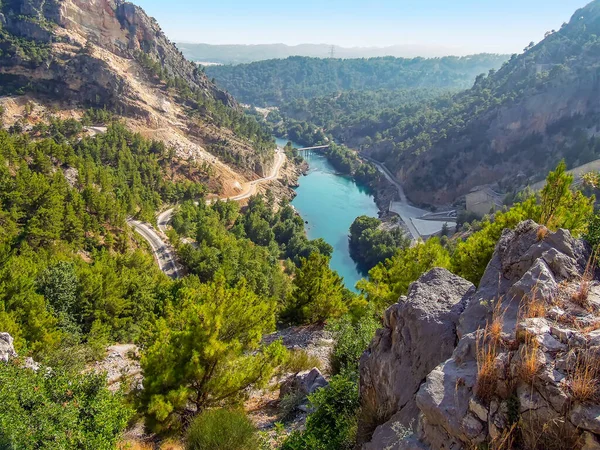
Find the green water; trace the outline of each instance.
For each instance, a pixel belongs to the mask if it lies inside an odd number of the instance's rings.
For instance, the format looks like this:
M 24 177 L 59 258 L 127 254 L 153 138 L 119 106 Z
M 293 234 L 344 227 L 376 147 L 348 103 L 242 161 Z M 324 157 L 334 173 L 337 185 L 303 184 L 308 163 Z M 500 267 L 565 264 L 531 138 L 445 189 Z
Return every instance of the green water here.
M 354 290 L 355 284 L 364 276 L 358 270 L 349 253 L 348 236 L 350 226 L 357 217 L 363 215 L 377 217 L 378 210 L 373 197 L 365 189 L 358 185 L 350 178 L 339 175 L 327 160 L 317 152 L 310 152 L 304 156 L 310 166 L 309 175 L 299 178 L 299 186 L 296 190 L 297 196 L 291 203 L 306 222 L 307 235 L 311 239 L 322 238 L 334 247 L 334 252 L 330 266 L 342 276 L 347 287 Z M 286 140 L 277 140 L 278 145 L 285 145 Z

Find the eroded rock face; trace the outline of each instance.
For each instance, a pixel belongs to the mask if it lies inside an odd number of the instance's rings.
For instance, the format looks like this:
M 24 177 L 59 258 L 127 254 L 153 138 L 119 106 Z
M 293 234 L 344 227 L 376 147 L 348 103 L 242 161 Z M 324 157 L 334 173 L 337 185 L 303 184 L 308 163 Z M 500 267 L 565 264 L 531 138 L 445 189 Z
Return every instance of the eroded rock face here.
M 121 0 L 22 0 L 6 6 L 4 18 L 8 32 L 27 39 L 49 44 L 64 43 L 64 47 L 54 47 L 52 61 L 37 69 L 41 73 L 35 74 L 36 83 L 46 82 L 47 86 L 41 86 L 41 92 L 63 99 L 76 100 L 89 105 L 103 105 L 115 109 L 129 107 L 118 102 L 119 98 L 127 98 L 127 92 L 119 92 L 119 84 L 109 67 L 104 66 L 76 48 L 82 45 L 81 38 L 95 44 L 121 58 L 132 60 L 141 51 L 158 63 L 170 78 L 182 80 L 193 90 L 199 90 L 231 107 L 237 106 L 233 98 L 210 82 L 194 63 L 187 61 L 179 50 L 164 34 L 155 19 L 151 18 L 138 6 Z M 27 77 L 22 71 L 13 70 L 9 73 L 17 78 L 8 80 L 13 83 L 19 82 L 18 76 Z M 17 58 L 12 61 L 3 61 L 3 65 L 17 67 L 25 63 Z M 91 89 L 83 99 L 78 94 L 85 95 Z M 125 111 L 131 114 L 137 111 Z M 27 84 L 26 79 L 20 84 Z
M 427 369 L 426 381 L 415 387 L 405 365 L 419 353 L 391 352 L 402 347 L 413 335 L 406 331 L 420 327 L 420 319 L 411 317 L 412 324 L 390 327 L 388 317 L 385 329 L 379 331 L 375 342 L 379 348 L 385 335 L 388 351 L 380 356 L 385 371 L 374 377 L 368 372 L 361 372 L 361 401 L 375 399 L 375 406 L 389 407 L 388 398 L 373 396 L 372 392 L 382 393 L 394 400 L 408 398 L 405 405 L 414 405 L 418 417 L 414 434 L 408 436 L 398 433 L 398 425 L 406 425 L 407 418 L 400 407 L 390 421 L 377 429 L 366 449 L 393 448 L 467 449 L 482 444 L 497 444 L 508 437 L 518 422 L 519 441 L 527 448 L 545 448 L 560 436 L 562 448 L 597 448 L 600 434 L 600 406 L 594 397 L 584 400 L 575 393 L 577 373 L 598 363 L 600 356 L 600 287 L 594 270 L 589 269 L 590 250 L 583 241 L 576 240 L 566 231 L 538 235 L 539 225 L 528 221 L 504 233 L 476 293 L 467 295 L 459 319 L 452 318 L 449 323 L 457 323 L 456 335 L 459 339 L 450 357 Z M 440 283 L 422 278 L 418 283 L 420 292 L 432 291 L 439 295 Z M 389 380 L 395 380 L 395 373 L 404 373 L 404 383 L 394 391 L 389 388 Z M 373 356 L 372 348 L 362 359 L 367 360 Z M 585 285 L 585 296 L 580 295 Z
M 411 285 L 408 295 L 387 310 L 384 321 L 385 328 L 378 331 L 369 348 L 360 360 L 360 387 L 361 401 L 366 407 L 373 406 L 378 416 L 375 421 L 390 421 L 375 432 L 377 440 L 365 447 L 369 449 L 384 448 L 387 442 L 399 433 L 392 428 L 400 426 L 408 429 L 417 422 L 418 411 L 415 400 L 415 395 L 427 375 L 436 365 L 445 360 L 452 354 L 457 340 L 456 327 L 458 320 L 475 288 L 472 284 L 444 269 L 433 269 Z M 362 436 L 368 433 L 369 424 L 364 421 L 359 425 Z
M 13 344 L 13 339 L 11 335 L 7 333 L 2 332 L 0 335 L 0 362 L 7 362 L 11 359 L 17 356 Z

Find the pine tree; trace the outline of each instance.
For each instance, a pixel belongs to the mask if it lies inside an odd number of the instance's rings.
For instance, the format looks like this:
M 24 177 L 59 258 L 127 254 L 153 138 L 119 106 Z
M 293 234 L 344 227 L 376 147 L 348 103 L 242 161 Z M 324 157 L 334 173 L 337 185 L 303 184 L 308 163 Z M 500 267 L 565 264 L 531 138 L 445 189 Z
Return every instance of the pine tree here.
M 141 362 L 144 374 L 144 402 L 152 425 L 158 429 L 176 425 L 179 421 L 176 416 L 185 412 L 188 405 L 193 404 L 196 413 L 216 404 L 233 403 L 241 397 L 245 388 L 261 386 L 270 379 L 273 369 L 280 364 L 285 356 L 285 349 L 279 341 L 269 346 L 260 346 L 263 334 L 272 330 L 275 324 L 275 306 L 273 301 L 259 297 L 251 292 L 242 284 L 235 288 L 228 288 L 223 278 L 211 284 L 202 285 L 192 276 L 184 281 L 185 285 L 180 292 L 181 301 L 170 310 L 165 318 L 158 321 L 154 335 L 154 341 L 143 355 Z
M 342 278 L 329 268 L 329 258 L 315 251 L 311 253 L 309 257 L 300 259 L 300 265 L 296 270 L 293 286 L 294 287 L 292 303 L 284 315 L 288 320 L 298 323 L 312 323 L 323 322 L 327 319 L 341 316 L 349 309 L 344 300 L 344 288 Z

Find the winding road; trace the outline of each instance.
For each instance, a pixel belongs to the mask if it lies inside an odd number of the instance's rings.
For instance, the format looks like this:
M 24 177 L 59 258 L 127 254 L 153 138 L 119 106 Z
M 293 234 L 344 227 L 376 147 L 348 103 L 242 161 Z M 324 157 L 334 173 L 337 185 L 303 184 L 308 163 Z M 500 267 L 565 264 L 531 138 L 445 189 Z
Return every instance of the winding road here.
M 171 278 L 176 279 L 180 277 L 180 274 L 174 249 L 170 244 L 166 235 L 167 227 L 172 218 L 175 208 L 173 207 L 164 211 L 157 216 L 158 232 L 151 224 L 129 219 L 127 220 L 128 224 L 149 243 L 161 270 Z M 259 185 L 279 178 L 279 173 L 286 159 L 285 154 L 281 148 L 277 148 L 275 158 L 275 163 L 272 172 L 269 176 L 247 183 L 244 192 L 235 196 L 220 198 L 224 200 L 240 201 L 250 197 L 256 193 Z M 208 199 L 207 203 L 211 203 L 213 201 Z
M 422 237 L 412 221 L 413 218 L 422 216 L 428 212 L 412 206 L 409 204 L 402 185 L 398 182 L 394 176 L 384 164 L 365 155 L 360 154 L 360 156 L 375 165 L 379 172 L 382 173 L 389 182 L 396 187 L 400 200 L 397 202 L 391 202 L 389 210 L 399 215 L 402 220 L 415 241 L 419 241 Z

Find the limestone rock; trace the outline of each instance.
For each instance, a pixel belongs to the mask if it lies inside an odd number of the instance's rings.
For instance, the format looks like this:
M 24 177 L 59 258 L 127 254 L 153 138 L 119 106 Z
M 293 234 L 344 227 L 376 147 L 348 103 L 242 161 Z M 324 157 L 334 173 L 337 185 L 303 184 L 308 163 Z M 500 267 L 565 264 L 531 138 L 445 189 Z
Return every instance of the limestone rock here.
M 280 390 L 280 396 L 281 398 L 287 395 L 298 393 L 306 397 L 321 388 L 326 387 L 328 383 L 317 367 L 307 371 L 304 371 L 294 375 L 282 383 Z
M 596 434 L 600 434 L 600 405 L 594 405 L 586 406 L 579 404 L 572 409 L 570 416 L 570 421 L 578 427 Z
M 537 237 L 538 224 L 528 220 L 503 233 L 476 293 L 464 285 L 462 299 L 457 292 L 454 308 L 433 300 L 451 289 L 442 280 L 452 277 L 437 270 L 423 277 L 411 287 L 408 295 L 386 312 L 384 329 L 380 330 L 361 360 L 361 400 L 380 410 L 392 413 L 391 419 L 376 429 L 372 441 L 364 446 L 364 450 L 383 448 L 401 449 L 401 445 L 420 445 L 433 449 L 464 449 L 502 438 L 515 421 L 519 421 L 524 440 L 531 436 L 553 440 L 556 432 L 563 432 L 566 445 L 584 445 L 590 449 L 597 448 L 600 431 L 600 405 L 574 405 L 569 388 L 571 375 L 581 351 L 600 352 L 600 334 L 593 325 L 595 317 L 589 312 L 574 312 L 568 289 L 577 284 L 585 269 L 591 251 L 584 242 L 574 239 L 569 232 L 562 230 L 548 234 L 541 240 Z M 494 380 L 485 400 L 478 396 L 477 386 L 481 361 L 478 357 L 482 345 L 488 345 L 492 337 L 483 330 L 492 320 L 501 311 L 502 330 L 491 363 Z M 547 305 L 545 317 L 524 317 L 524 305 L 534 297 Z M 407 424 L 416 417 L 415 435 L 394 442 L 393 423 Z M 438 365 L 434 368 L 427 364 L 437 358 Z M 451 312 L 459 308 L 458 318 Z
M 415 394 L 428 374 L 436 365 L 450 357 L 456 344 L 456 325 L 469 297 L 474 291 L 473 285 L 443 269 L 433 269 L 410 286 L 408 295 L 386 311 L 384 323 L 386 327 L 378 331 L 369 348 L 363 355 L 360 362 L 360 390 L 362 403 L 376 404 L 383 418 L 387 420 L 393 416 L 395 421 L 405 427 L 416 421 L 418 411 L 415 402 Z
M 14 348 L 13 343 L 13 339 L 11 335 L 7 333 L 3 332 L 0 335 L 0 362 L 8 362 L 12 358 L 16 357 L 17 355 Z

